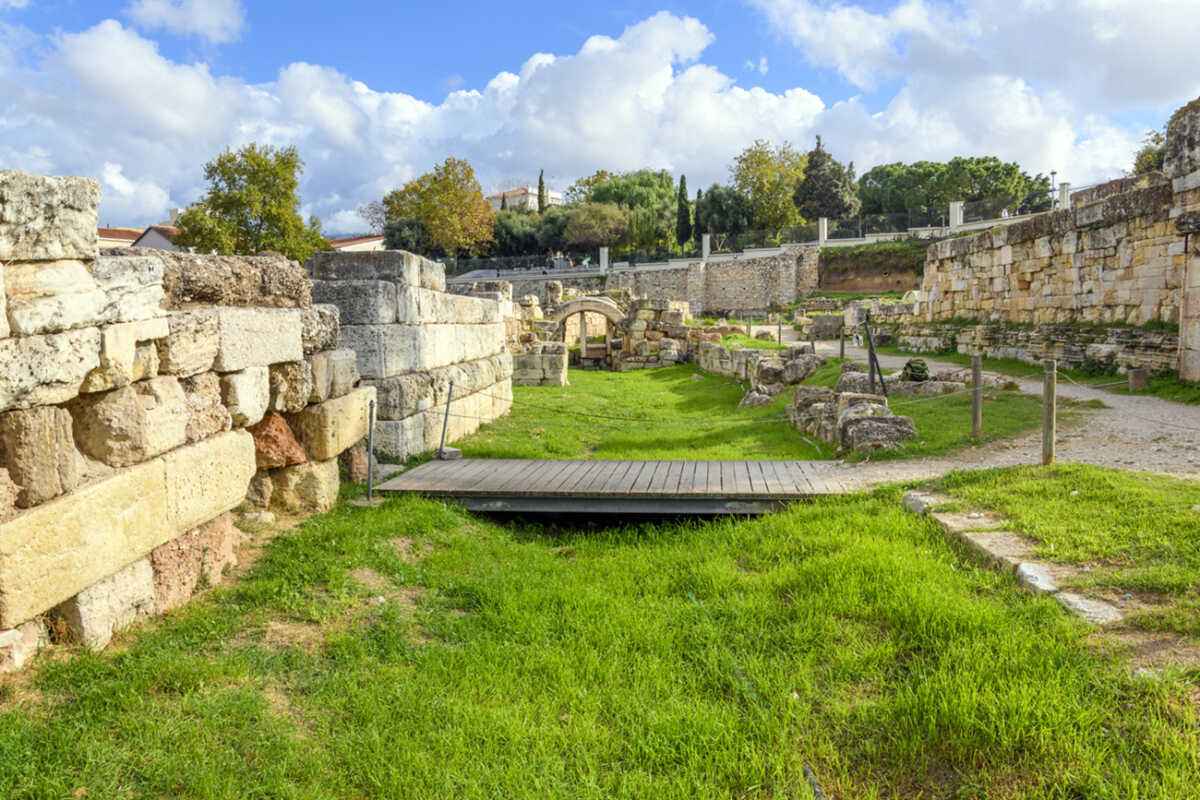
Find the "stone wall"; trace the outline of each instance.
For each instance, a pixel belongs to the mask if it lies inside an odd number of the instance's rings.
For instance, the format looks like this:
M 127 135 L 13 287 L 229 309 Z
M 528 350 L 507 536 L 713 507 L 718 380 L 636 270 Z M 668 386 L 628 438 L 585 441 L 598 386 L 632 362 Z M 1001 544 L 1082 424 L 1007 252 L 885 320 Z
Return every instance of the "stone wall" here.
M 1180 321 L 1179 373 L 1181 378 L 1200 382 L 1200 98 L 1178 111 L 1169 122 L 1165 168 L 1175 194 L 1175 206 L 1172 212 L 1177 232 L 1182 237 L 1183 263 L 1181 270 L 1182 293 Z
M 447 443 L 474 432 L 480 425 L 506 414 L 511 406 L 513 364 L 508 349 L 508 332 L 501 300 L 447 292 L 443 265 L 405 251 L 318 253 L 306 265 L 313 279 L 312 297 L 340 308 L 343 342 L 357 353 L 357 367 L 366 383 L 377 388 L 379 401 L 375 441 L 376 451 L 398 460 L 435 449 L 439 445 L 447 398 L 451 398 Z
M 0 547 L 0 668 L 18 668 L 44 638 L 44 616 L 60 617 L 82 642 L 102 648 L 116 630 L 142 614 L 161 613 L 187 600 L 198 584 L 215 583 L 234 558 L 235 531 L 229 511 L 245 501 L 251 483 L 276 485 L 273 502 L 295 511 L 324 511 L 337 500 L 339 455 L 364 439 L 372 388 L 358 388 L 352 353 L 338 349 L 337 309 L 312 306 L 308 281 L 298 266 L 275 254 L 252 258 L 219 258 L 130 249 L 101 253 L 97 249 L 98 184 L 91 180 L 0 172 Z M 272 502 L 271 492 L 258 492 L 261 503 Z
M 525 352 L 516 353 L 512 356 L 513 364 L 513 385 L 522 386 L 568 386 L 568 352 L 566 343 L 554 342 L 532 343 Z

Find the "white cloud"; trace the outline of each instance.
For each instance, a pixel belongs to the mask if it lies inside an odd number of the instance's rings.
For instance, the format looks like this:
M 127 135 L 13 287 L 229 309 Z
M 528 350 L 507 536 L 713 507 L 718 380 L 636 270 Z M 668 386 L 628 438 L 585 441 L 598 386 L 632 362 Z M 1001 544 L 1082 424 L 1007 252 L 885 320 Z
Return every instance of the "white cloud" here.
M 135 0 L 127 9 L 128 16 L 139 26 L 149 29 L 163 29 L 178 35 L 198 35 L 218 44 L 238 40 L 245 27 L 245 14 L 240 0 Z
M 26 8 L 29 4 L 30 0 L 0 0 L 0 10 L 8 8 L 9 9 L 21 9 Z
M 380 92 L 331 67 L 303 62 L 282 65 L 276 78 L 264 85 L 216 74 L 204 63 L 180 63 L 162 56 L 156 44 L 112 19 L 76 33 L 0 48 L 0 168 L 95 176 L 103 181 L 101 217 L 107 224 L 148 224 L 164 217 L 170 205 L 184 205 L 203 193 L 202 165 L 225 148 L 253 142 L 296 146 L 307 164 L 300 188 L 306 209 L 324 219 L 327 231 L 343 234 L 366 228 L 354 211 L 448 156 L 467 157 L 485 188 L 511 175 L 535 175 L 544 168 L 549 183 L 560 190 L 577 177 L 599 169 L 665 168 L 688 175 L 690 186 L 726 180 L 731 158 L 758 137 L 808 147 L 819 132 L 838 159 L 853 159 L 859 171 L 890 160 L 944 159 L 955 155 L 996 155 L 1077 183 L 1115 175 L 1128 164 L 1141 133 L 1062 86 L 1005 67 L 970 67 L 977 53 L 989 53 L 991 35 L 978 20 L 955 23 L 966 38 L 939 40 L 915 0 L 882 15 L 844 8 L 834 17 L 815 15 L 811 36 L 833 64 L 851 55 L 828 28 L 833 20 L 862 18 L 879 34 L 853 45 L 862 58 L 846 68 L 867 82 L 901 71 L 905 80 L 882 107 L 870 108 L 860 97 L 827 101 L 800 87 L 776 92 L 744 87 L 701 58 L 715 38 L 698 20 L 661 13 L 630 27 L 618 36 L 591 36 L 574 54 L 538 53 L 479 88 L 457 88 L 435 104 L 396 92 Z M 1167 65 L 1145 65 L 1142 75 L 1160 70 L 1177 75 L 1171 90 L 1156 87 L 1144 104 L 1176 105 L 1199 93 L 1191 61 L 1169 61 L 1178 55 L 1168 46 L 1161 50 Z M 1140 59 L 1156 61 L 1161 51 L 1149 46 L 1139 48 Z M 1033 0 L 1012 1 L 1027 13 L 1042 13 Z M 765 73 L 766 59 L 749 65 Z M 1092 0 L 1094 3 L 1123 4 L 1124 0 Z
M 745 68 L 750 71 L 756 71 L 762 75 L 766 75 L 769 69 L 768 59 L 764 56 L 756 63 L 752 60 L 747 60 L 745 63 Z

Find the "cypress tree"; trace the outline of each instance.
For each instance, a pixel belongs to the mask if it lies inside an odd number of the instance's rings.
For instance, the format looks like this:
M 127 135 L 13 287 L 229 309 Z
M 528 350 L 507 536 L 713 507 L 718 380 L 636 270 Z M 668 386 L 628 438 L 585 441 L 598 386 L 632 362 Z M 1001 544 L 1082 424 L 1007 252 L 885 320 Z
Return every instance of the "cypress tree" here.
M 682 247 L 692 238 L 692 224 L 685 175 L 681 175 L 677 206 L 676 235 L 678 244 Z
M 544 169 L 539 171 L 538 188 L 538 194 L 537 198 L 539 215 L 546 210 L 546 194 L 544 178 Z
M 500 210 L 503 211 L 507 210 L 507 197 L 506 192 L 502 192 L 501 196 L 502 198 L 500 206 Z

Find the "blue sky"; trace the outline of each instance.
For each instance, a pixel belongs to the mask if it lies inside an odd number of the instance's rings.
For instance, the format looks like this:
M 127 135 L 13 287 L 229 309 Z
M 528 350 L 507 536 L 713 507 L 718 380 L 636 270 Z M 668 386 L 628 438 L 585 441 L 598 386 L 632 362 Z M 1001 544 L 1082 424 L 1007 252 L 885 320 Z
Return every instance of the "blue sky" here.
M 1200 64 L 1193 55 L 1200 28 L 1195 0 L 871 0 L 714 0 L 710 2 L 518 3 L 392 3 L 349 0 L 337 4 L 247 0 L 0 0 L 0 167 L 95 176 L 102 181 L 102 222 L 141 224 L 162 218 L 168 208 L 194 201 L 203 190 L 201 164 L 225 147 L 256 141 L 296 145 L 308 164 L 301 189 L 306 208 L 338 233 L 363 228 L 354 209 L 451 155 L 470 158 L 486 190 L 545 171 L 558 188 L 595 169 L 666 168 L 687 174 L 693 187 L 725 179 L 731 157 L 758 137 L 808 147 L 818 133 L 838 158 L 855 160 L 860 172 L 877 163 L 991 154 L 1082 184 L 1120 174 L 1146 128 L 1160 126 L 1172 109 L 1200 94 Z

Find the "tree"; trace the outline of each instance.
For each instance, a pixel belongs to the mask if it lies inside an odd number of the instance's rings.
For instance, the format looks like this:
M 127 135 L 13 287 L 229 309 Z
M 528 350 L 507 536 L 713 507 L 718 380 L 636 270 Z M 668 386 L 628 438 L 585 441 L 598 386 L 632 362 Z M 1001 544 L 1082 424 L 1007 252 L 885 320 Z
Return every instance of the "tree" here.
M 507 211 L 507 197 L 506 193 L 501 192 L 501 198 L 500 211 Z
M 697 236 L 703 233 L 737 235 L 749 229 L 753 219 L 753 213 L 748 200 L 733 188 L 715 184 L 698 198 L 696 203 L 694 228 Z
M 495 218 L 494 236 L 495 244 L 494 252 L 499 255 L 506 256 L 532 255 L 538 252 L 537 225 L 531 214 L 502 210 Z
M 1142 147 L 1136 152 L 1133 166 L 1132 175 L 1139 175 L 1155 171 L 1162 171 L 1164 164 L 1166 139 L 1164 131 L 1146 131 L 1142 143 Z
M 298 176 L 303 170 L 303 163 L 293 146 L 281 149 L 252 143 L 237 151 L 227 150 L 204 165 L 204 177 L 209 183 L 208 191 L 200 201 L 181 215 L 178 225 L 180 231 L 175 240 L 178 247 L 222 254 L 253 254 L 269 250 L 280 252 L 290 259 L 303 261 L 317 251 L 329 249 L 329 241 L 322 235 L 319 220 L 312 216 L 306 225 L 299 213 Z
M 538 180 L 537 195 L 538 213 L 540 214 L 544 213 L 547 206 L 546 189 L 544 179 L 544 170 L 540 170 Z
M 692 238 L 692 226 L 691 213 L 685 175 L 681 175 L 676 214 L 676 227 L 675 231 L 677 243 L 682 246 Z
M 378 234 L 382 233 L 387 221 L 386 210 L 381 202 L 377 201 L 374 201 L 357 207 L 357 212 L 367 223 L 372 232 Z
M 573 210 L 558 206 L 552 206 L 538 218 L 536 232 L 537 246 L 544 252 L 557 252 L 565 250 L 567 246 L 566 233 L 570 215 Z
M 389 220 L 410 219 L 418 220 L 428 232 L 433 243 L 452 254 L 484 246 L 492 242 L 494 227 L 494 212 L 484 198 L 471 166 L 466 160 L 449 157 L 433 170 L 389 193 L 382 199 Z
M 857 215 L 861 206 L 854 179 L 853 161 L 845 167 L 822 148 L 821 136 L 817 136 L 815 148 L 808 153 L 804 176 L 796 188 L 793 200 L 801 215 L 810 220 L 822 217 L 835 220 Z
M 666 170 L 657 171 L 644 169 L 613 176 L 594 186 L 589 197 L 590 202 L 613 203 L 627 209 L 638 207 L 656 209 L 667 208 L 673 210 L 676 199 L 674 179 Z
M 925 214 L 945 214 L 951 201 L 977 202 L 983 200 L 995 200 L 1003 207 L 1015 198 L 1020 206 L 1035 210 L 1048 205 L 1049 179 L 1043 175 L 1029 176 L 1014 162 L 1001 162 L 997 157 L 957 157 L 945 163 L 921 161 L 910 165 L 899 163 L 877 166 L 863 175 L 858 184 L 863 214 L 915 212 Z
M 577 179 L 564 193 L 564 201 L 570 205 L 585 202 L 592 199 L 591 194 L 594 188 L 598 185 L 617 176 L 601 168 L 589 176 Z
M 431 258 L 440 258 L 447 255 L 446 251 L 433 242 L 428 232 L 419 220 L 413 219 L 400 219 L 387 222 L 384 228 L 384 246 L 390 250 L 403 250 Z
M 592 250 L 602 246 L 610 246 L 619 242 L 625 237 L 627 230 L 626 215 L 619 206 L 609 203 L 583 203 L 571 212 L 566 230 L 566 243 L 572 248 Z
M 758 140 L 737 156 L 731 170 L 733 188 L 749 201 L 755 228 L 777 230 L 800 223 L 800 215 L 793 201 L 795 188 L 804 175 L 806 156 L 795 151 L 788 141 L 776 148 L 765 140 Z

